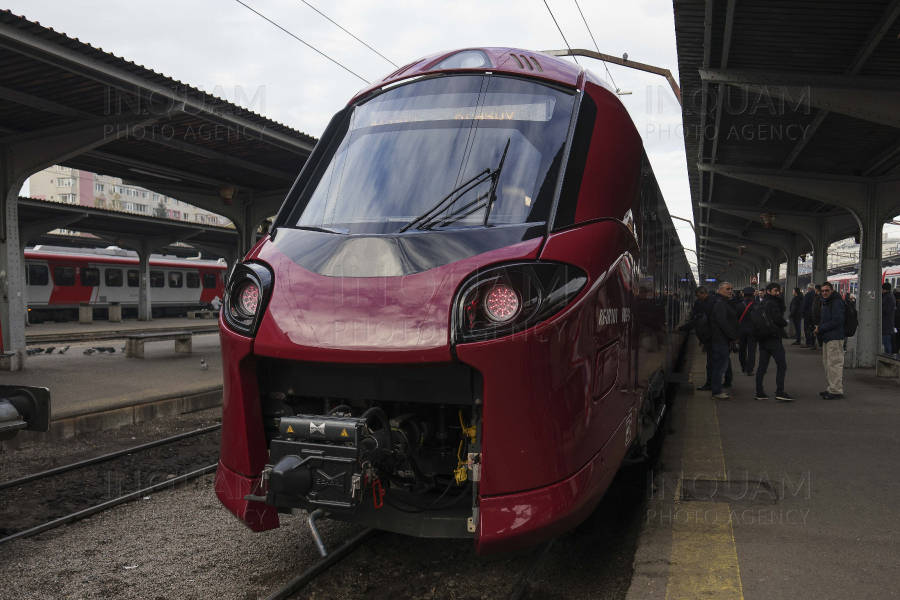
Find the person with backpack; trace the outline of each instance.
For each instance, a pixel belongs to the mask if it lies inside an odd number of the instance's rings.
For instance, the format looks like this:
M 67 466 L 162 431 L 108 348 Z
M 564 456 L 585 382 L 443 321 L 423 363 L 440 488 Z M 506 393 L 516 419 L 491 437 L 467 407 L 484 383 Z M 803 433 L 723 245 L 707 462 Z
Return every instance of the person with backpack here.
M 789 318 L 794 327 L 795 335 L 795 341 L 790 345 L 801 345 L 801 322 L 803 297 L 799 287 L 795 287 L 793 291 L 793 298 L 792 298 L 789 310 Z
M 740 335 L 737 317 L 731 307 L 730 302 L 733 292 L 733 285 L 728 282 L 721 282 L 717 292 L 713 297 L 713 302 L 706 318 L 711 330 L 707 347 L 708 365 L 712 367 L 710 373 L 712 398 L 718 400 L 728 400 L 732 398 L 731 394 L 723 391 L 723 386 L 730 387 L 732 375 L 731 362 L 731 348 L 735 341 L 739 340 Z M 698 323 L 698 338 L 700 325 Z M 723 385 L 723 376 L 726 382 Z
M 693 329 L 707 356 L 706 377 L 705 383 L 696 389 L 700 391 L 708 391 L 712 389 L 712 355 L 709 351 L 708 347 L 712 334 L 712 328 L 708 318 L 709 312 L 715 299 L 714 295 L 710 295 L 708 289 L 704 286 L 699 286 L 696 291 L 696 299 L 692 308 L 691 319 L 679 328 L 679 331 L 687 332 Z M 730 387 L 733 375 L 730 368 L 725 377 L 725 387 Z
M 794 401 L 793 397 L 786 393 L 784 389 L 787 366 L 784 348 L 781 337 L 783 330 L 788 324 L 783 315 L 784 307 L 780 301 L 781 285 L 776 282 L 770 282 L 766 287 L 765 296 L 760 304 L 753 308 L 750 316 L 753 334 L 756 338 L 759 350 L 759 363 L 756 375 L 756 400 L 768 400 L 769 398 L 763 387 L 764 379 L 770 360 L 774 359 L 777 368 L 776 375 L 776 400 L 783 402 L 790 402 Z
M 894 320 L 897 304 L 891 292 L 892 286 L 888 281 L 882 284 L 882 308 L 881 312 L 882 316 L 881 335 L 882 333 L 882 344 L 884 348 L 884 353 L 889 355 L 893 353 L 892 342 L 892 337 L 894 329 Z
M 821 321 L 814 332 L 823 345 L 823 365 L 825 369 L 828 386 L 828 390 L 819 393 L 825 399 L 835 399 L 843 397 L 842 383 L 842 374 L 844 361 L 843 344 L 845 337 L 854 335 L 857 323 L 855 308 L 848 307 L 838 294 L 834 293 L 833 285 L 827 282 L 822 285 L 823 306 Z
M 753 306 L 759 303 L 755 293 L 757 291 L 752 287 L 747 287 L 743 289 L 743 301 L 737 314 L 740 328 L 739 353 L 739 358 L 743 372 L 749 376 L 753 376 L 756 356 L 756 340 L 752 332 L 751 321 L 749 313 Z

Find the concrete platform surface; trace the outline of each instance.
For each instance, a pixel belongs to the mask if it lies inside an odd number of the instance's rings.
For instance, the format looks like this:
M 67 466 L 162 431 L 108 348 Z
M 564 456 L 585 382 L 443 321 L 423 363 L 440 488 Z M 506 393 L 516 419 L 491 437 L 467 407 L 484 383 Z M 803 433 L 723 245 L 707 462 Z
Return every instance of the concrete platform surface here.
M 823 400 L 818 393 L 826 388 L 821 352 L 786 345 L 788 366 L 786 388 L 797 402 L 755 401 L 755 379 L 736 372 L 731 401 L 711 401 L 710 394 L 682 386 L 673 408 L 673 419 L 647 507 L 647 515 L 635 559 L 635 573 L 627 598 L 758 598 L 762 599 L 885 598 L 900 595 L 896 583 L 900 576 L 900 520 L 896 508 L 900 490 L 900 449 L 897 442 L 900 425 L 900 381 L 875 377 L 874 369 L 844 369 L 844 399 Z M 702 383 L 705 373 L 705 355 L 692 348 L 694 386 Z M 774 395 L 774 366 L 770 366 L 764 389 Z M 733 367 L 740 369 L 737 356 L 732 355 Z
M 26 370 L 15 372 L 0 372 L 0 383 L 7 385 L 19 384 L 46 387 L 50 389 L 53 420 L 140 404 L 162 399 L 202 393 L 222 387 L 222 373 L 219 337 L 214 334 L 202 334 L 193 336 L 193 350 L 191 354 L 175 353 L 173 341 L 146 343 L 144 359 L 125 358 L 123 341 L 80 342 L 69 344 L 53 344 L 57 347 L 51 355 L 41 354 L 26 357 Z M 95 352 L 85 356 L 84 351 L 90 348 L 115 348 L 115 354 Z M 57 354 L 64 346 L 70 346 L 64 355 Z M 208 366 L 207 370 L 201 369 L 201 358 Z M 41 344 L 40 347 L 49 348 L 51 344 Z
M 109 335 L 123 336 L 144 331 L 169 331 L 192 330 L 215 331 L 218 327 L 218 319 L 189 319 L 181 317 L 157 318 L 151 321 L 139 321 L 135 319 L 127 319 L 120 322 L 111 322 L 103 320 L 97 320 L 90 324 L 81 324 L 76 321 L 72 321 L 65 323 L 50 323 L 34 324 L 26 326 L 26 342 L 29 346 L 37 344 L 44 344 L 49 341 L 66 340 L 78 341 L 88 336 L 95 339 L 102 337 L 108 339 L 117 339 Z

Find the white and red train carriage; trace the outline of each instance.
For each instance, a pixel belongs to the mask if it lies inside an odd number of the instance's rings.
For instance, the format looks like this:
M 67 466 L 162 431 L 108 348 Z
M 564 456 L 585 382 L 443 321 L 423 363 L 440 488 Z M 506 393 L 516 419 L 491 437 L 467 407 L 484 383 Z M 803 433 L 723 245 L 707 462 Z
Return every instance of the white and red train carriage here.
M 139 295 L 139 263 L 137 253 L 117 248 L 97 249 L 79 249 L 49 246 L 37 246 L 25 251 L 25 267 L 27 302 L 30 322 L 37 323 L 47 320 L 63 320 L 77 317 L 76 311 L 82 303 L 88 303 L 103 315 L 111 303 L 120 303 L 126 316 L 136 314 Z M 182 315 L 191 310 L 210 307 L 223 297 L 227 265 L 218 261 L 151 255 L 149 280 L 153 317 Z

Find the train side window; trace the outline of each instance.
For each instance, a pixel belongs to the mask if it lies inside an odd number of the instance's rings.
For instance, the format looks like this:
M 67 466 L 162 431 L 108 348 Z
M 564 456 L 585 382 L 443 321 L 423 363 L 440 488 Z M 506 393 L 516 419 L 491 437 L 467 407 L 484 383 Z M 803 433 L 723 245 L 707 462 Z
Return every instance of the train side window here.
M 163 271 L 150 271 L 150 288 L 160 288 L 165 287 L 165 275 Z
M 216 278 L 215 274 L 210 273 L 206 273 L 203 277 L 203 285 L 205 289 L 211 289 L 216 287 Z
M 43 265 L 29 265 L 26 274 L 27 280 L 26 284 L 34 286 L 46 286 L 49 282 L 49 271 L 47 267 Z
M 173 288 L 182 288 L 184 283 L 184 277 L 182 272 L 170 271 L 168 274 L 168 287 Z
M 189 288 L 200 288 L 200 277 L 199 273 L 190 271 L 186 273 L 186 286 Z
M 58 266 L 54 268 L 54 276 L 53 274 L 54 285 L 59 286 L 75 286 L 75 271 L 74 267 Z
M 121 269 L 105 269 L 105 285 L 108 287 L 123 287 L 123 273 Z
M 82 286 L 87 287 L 96 287 L 100 285 L 100 273 L 98 268 L 82 268 L 80 274 L 80 281 Z
M 139 270 L 127 270 L 127 283 L 128 287 L 139 287 Z

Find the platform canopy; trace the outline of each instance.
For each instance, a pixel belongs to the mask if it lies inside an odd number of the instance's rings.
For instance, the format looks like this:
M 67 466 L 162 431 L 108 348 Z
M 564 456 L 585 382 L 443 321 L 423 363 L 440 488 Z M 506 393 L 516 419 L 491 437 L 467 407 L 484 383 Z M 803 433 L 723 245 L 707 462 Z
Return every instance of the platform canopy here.
M 0 261 L 4 293 L 0 301 L 3 352 L 15 351 L 24 360 L 25 287 L 22 266 L 18 194 L 29 175 L 56 164 L 113 176 L 227 217 L 236 226 L 235 253 L 239 257 L 251 247 L 258 226 L 277 211 L 317 140 L 247 109 L 7 11 L 0 11 L 0 234 Z M 123 236 L 125 244 L 143 256 L 172 241 L 159 222 L 160 230 L 143 232 L 139 237 Z M 149 318 L 149 289 L 141 292 L 141 318 Z M 242 103 L 252 106 L 254 98 L 245 98 Z
M 824 0 L 812 3 L 800 0 L 674 0 L 674 9 L 688 171 L 695 219 L 701 277 L 733 279 L 741 284 L 757 273 L 764 282 L 767 270 L 787 261 L 787 288 L 796 286 L 798 256 L 812 253 L 814 282 L 827 279 L 827 245 L 840 239 L 858 235 L 862 247 L 859 351 L 856 357 L 860 365 L 872 366 L 879 343 L 882 226 L 900 211 L 900 1 Z

